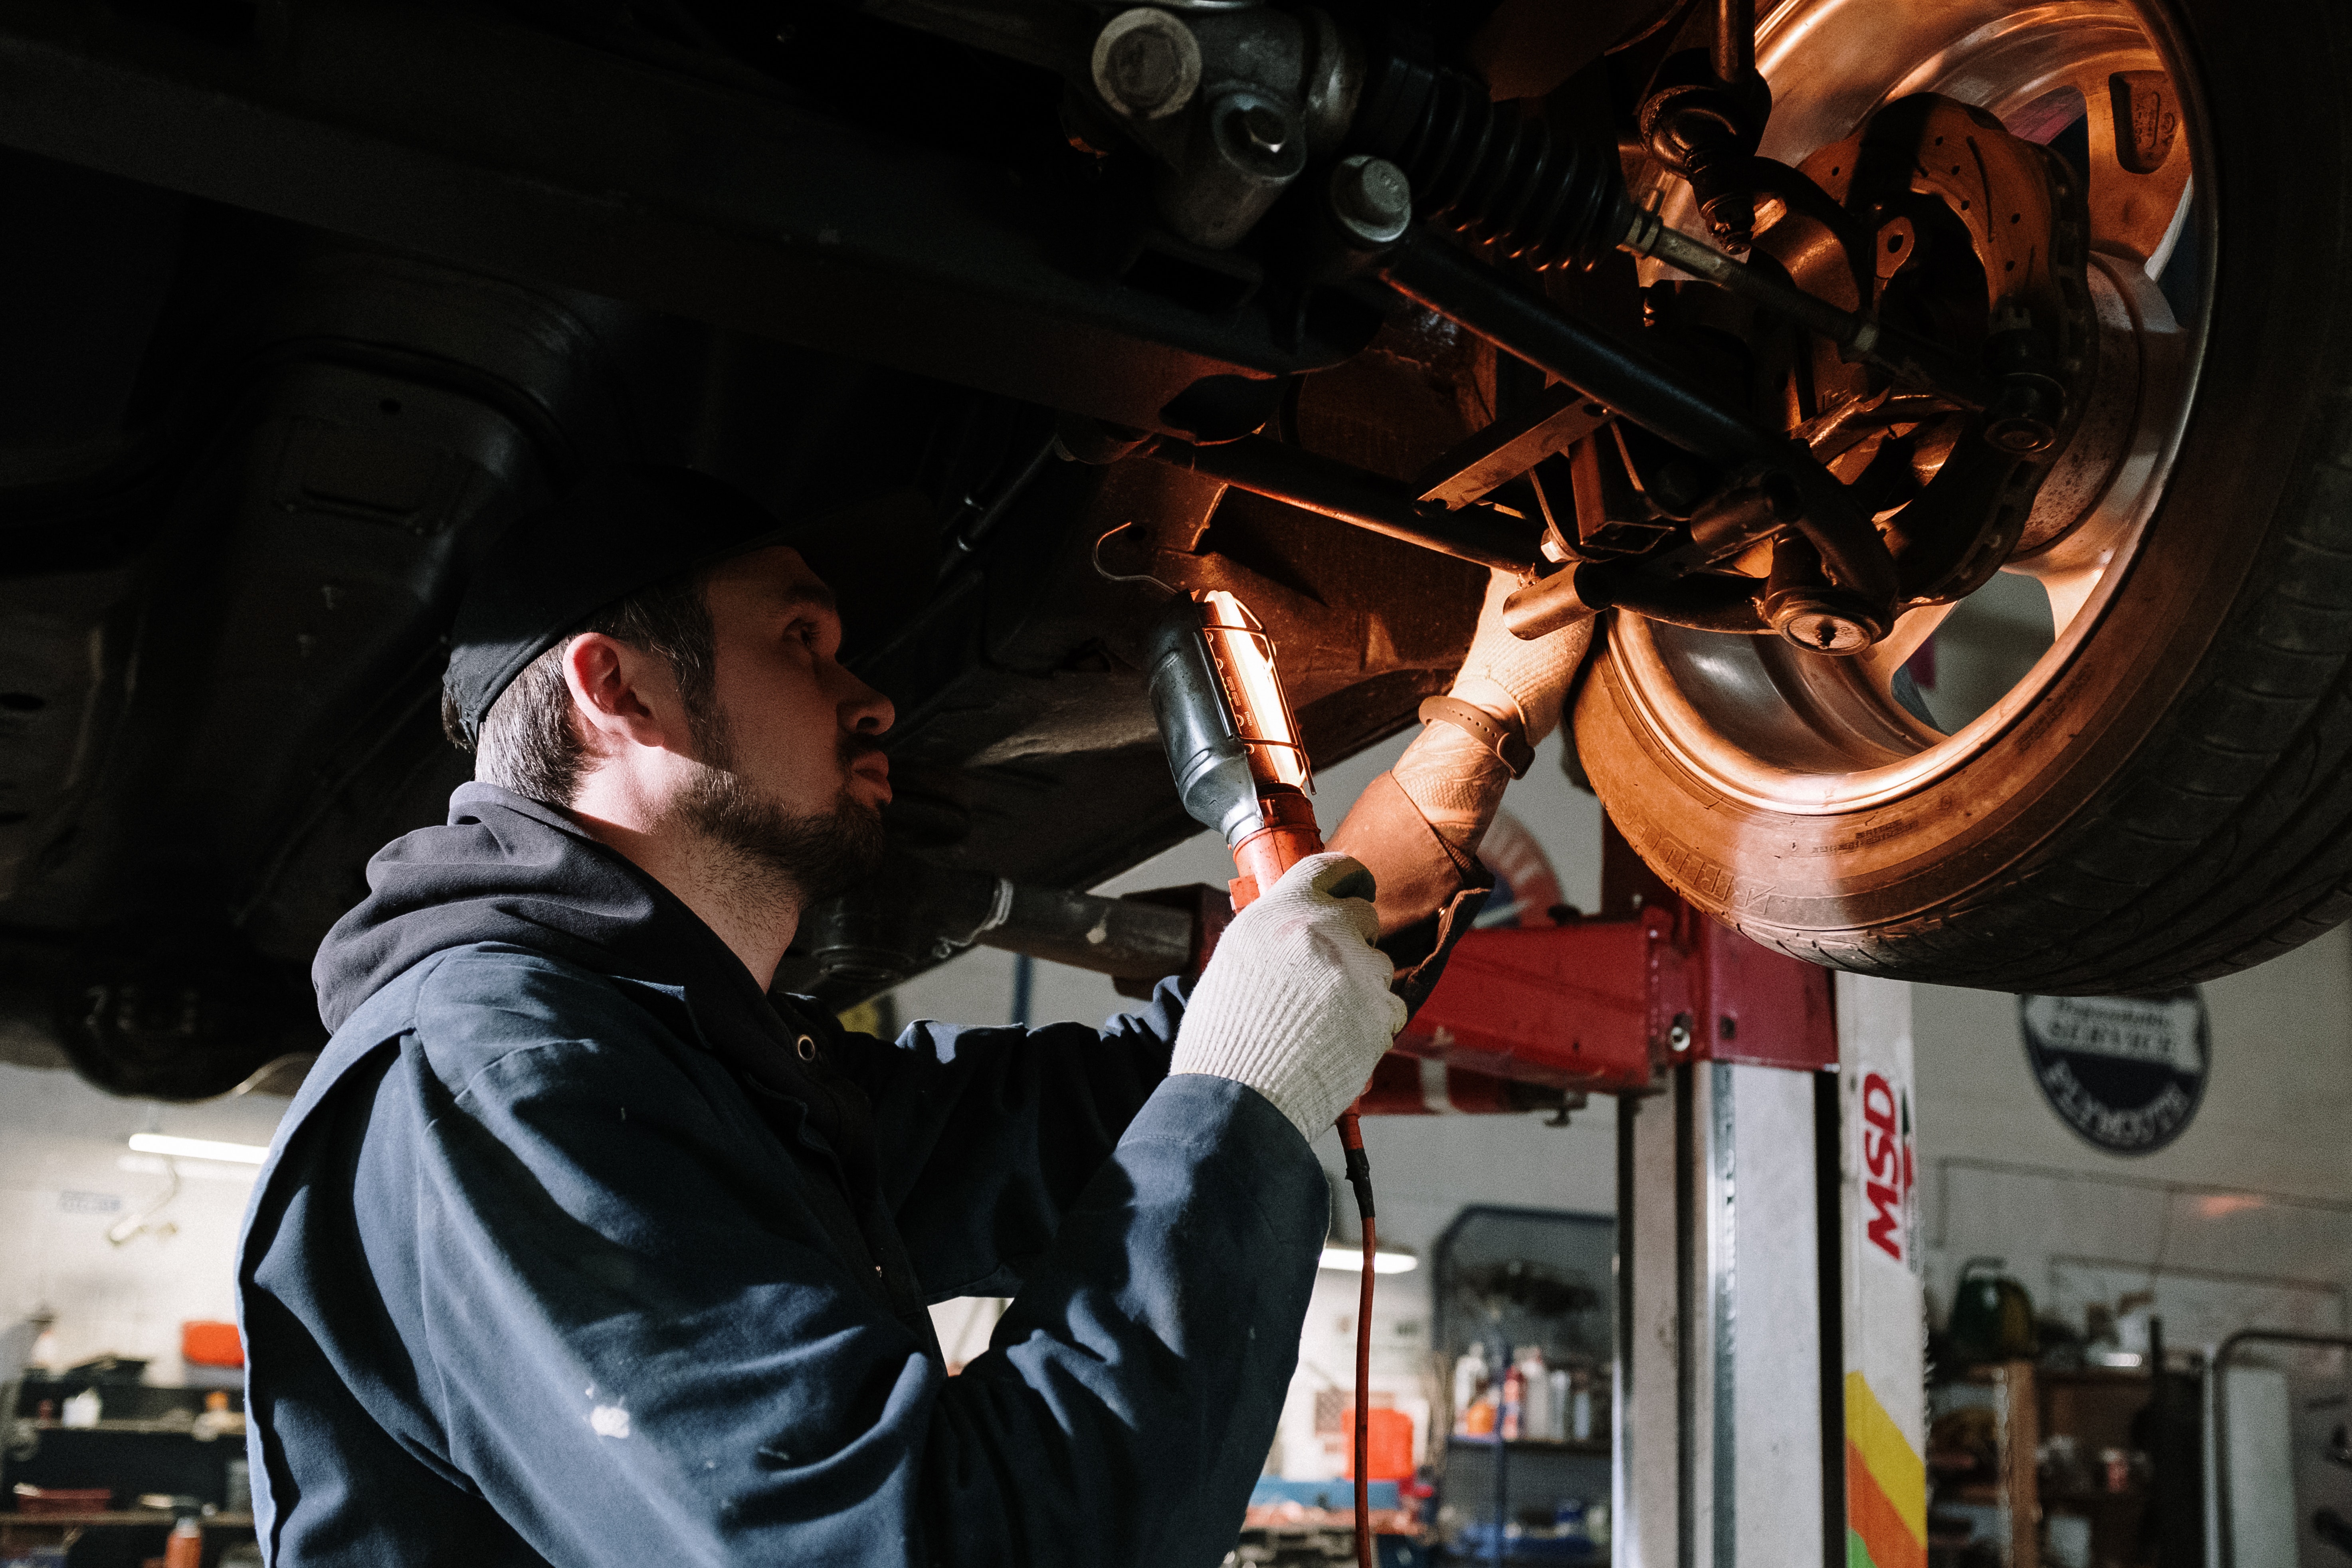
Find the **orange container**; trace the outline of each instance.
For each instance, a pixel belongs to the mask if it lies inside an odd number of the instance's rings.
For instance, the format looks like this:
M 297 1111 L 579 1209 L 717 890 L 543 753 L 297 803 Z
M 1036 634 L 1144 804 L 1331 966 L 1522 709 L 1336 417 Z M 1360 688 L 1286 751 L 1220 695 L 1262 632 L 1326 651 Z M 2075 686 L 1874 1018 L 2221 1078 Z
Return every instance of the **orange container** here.
M 1413 1425 L 1410 1416 L 1399 1410 L 1376 1406 L 1369 1409 L 1367 1423 L 1368 1479 L 1374 1480 L 1405 1480 L 1414 1475 L 1412 1454 Z M 1354 1479 L 1354 1410 L 1351 1405 L 1343 1411 L 1341 1430 L 1345 1437 L 1342 1479 Z
M 245 1364 L 242 1345 L 236 1323 L 224 1321 L 184 1321 L 181 1352 L 182 1360 L 190 1364 L 222 1367 L 241 1367 Z

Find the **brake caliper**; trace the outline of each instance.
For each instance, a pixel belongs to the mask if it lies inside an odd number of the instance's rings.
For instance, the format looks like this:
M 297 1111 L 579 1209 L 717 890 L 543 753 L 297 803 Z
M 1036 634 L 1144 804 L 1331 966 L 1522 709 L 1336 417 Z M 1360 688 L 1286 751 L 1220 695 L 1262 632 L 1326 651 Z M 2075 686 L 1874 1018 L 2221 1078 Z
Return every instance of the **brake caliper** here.
M 1833 346 L 1814 339 L 1788 366 L 1795 430 L 1874 513 L 1899 568 L 1901 605 L 1955 601 L 1984 584 L 2017 547 L 2038 489 L 2085 402 L 2096 342 L 2086 280 L 2088 224 L 2083 178 L 2055 153 L 2008 133 L 1990 113 L 1937 95 L 1921 93 L 1882 108 L 1849 138 L 1816 151 L 1795 172 L 1833 203 L 1834 217 L 1809 202 L 1774 202 L 1760 217 L 1755 248 L 1780 262 L 1800 286 L 1836 301 L 1853 300 L 1884 324 L 1982 359 L 1992 396 L 1983 410 L 1939 409 L 1867 365 L 1844 362 Z

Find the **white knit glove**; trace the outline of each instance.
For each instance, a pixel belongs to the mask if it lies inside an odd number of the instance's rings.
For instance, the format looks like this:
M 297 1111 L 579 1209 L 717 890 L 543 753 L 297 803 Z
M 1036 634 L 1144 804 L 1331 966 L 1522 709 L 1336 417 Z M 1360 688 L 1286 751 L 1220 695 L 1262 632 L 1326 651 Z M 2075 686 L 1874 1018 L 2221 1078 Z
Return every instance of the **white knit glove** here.
M 1530 746 L 1547 738 L 1559 724 L 1568 687 L 1590 647 L 1593 624 L 1590 617 L 1532 642 L 1516 637 L 1502 622 L 1502 604 L 1521 584 L 1511 573 L 1493 572 L 1474 639 L 1450 694 L 1504 719 L 1519 718 Z M 1395 781 L 1435 831 L 1464 856 L 1475 855 L 1510 779 L 1508 767 L 1482 742 L 1454 723 L 1439 721 L 1427 724 L 1391 769 Z
M 1189 1001 L 1169 1072 L 1220 1076 L 1246 1085 L 1262 1094 L 1311 1141 L 1357 1097 L 1407 1016 L 1404 1003 L 1389 991 L 1394 966 L 1372 943 L 1379 924 L 1370 899 L 1340 894 L 1371 891 L 1371 876 L 1357 860 L 1328 852 L 1301 860 L 1228 925 Z

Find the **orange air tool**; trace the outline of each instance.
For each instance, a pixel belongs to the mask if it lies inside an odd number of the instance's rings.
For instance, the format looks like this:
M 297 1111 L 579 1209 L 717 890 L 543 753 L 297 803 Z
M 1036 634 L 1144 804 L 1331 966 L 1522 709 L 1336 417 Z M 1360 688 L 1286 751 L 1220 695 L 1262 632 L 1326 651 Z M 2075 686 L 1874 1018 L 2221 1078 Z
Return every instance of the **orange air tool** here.
M 1311 769 L 1276 669 L 1274 647 L 1257 619 L 1230 592 L 1213 591 L 1178 595 L 1151 632 L 1148 653 L 1150 699 L 1178 788 L 1188 815 L 1224 835 L 1237 871 L 1229 887 L 1234 910 L 1244 909 L 1293 865 L 1324 847 L 1310 800 Z M 1358 1568 L 1374 1568 L 1368 1492 L 1368 1389 L 1375 1224 L 1369 1166 L 1353 1108 L 1337 1118 L 1348 1176 L 1356 1199 L 1362 1236 L 1361 1283 L 1358 1315 L 1353 1437 Z

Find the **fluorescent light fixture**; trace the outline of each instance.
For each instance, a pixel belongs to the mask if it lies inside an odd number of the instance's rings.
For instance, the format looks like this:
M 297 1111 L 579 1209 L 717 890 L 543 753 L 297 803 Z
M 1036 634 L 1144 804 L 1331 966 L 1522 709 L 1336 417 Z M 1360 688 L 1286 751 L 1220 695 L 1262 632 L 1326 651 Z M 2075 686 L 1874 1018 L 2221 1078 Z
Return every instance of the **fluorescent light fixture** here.
M 128 1147 L 137 1152 L 258 1165 L 266 1160 L 268 1152 L 266 1146 L 178 1137 L 143 1132 L 131 1135 Z
M 1362 1264 L 1360 1247 L 1327 1246 L 1321 1250 L 1319 1268 L 1356 1272 L 1360 1272 Z M 1397 1274 L 1413 1271 L 1418 1267 L 1417 1258 L 1409 1253 L 1376 1249 L 1373 1258 L 1373 1270 L 1376 1275 Z

